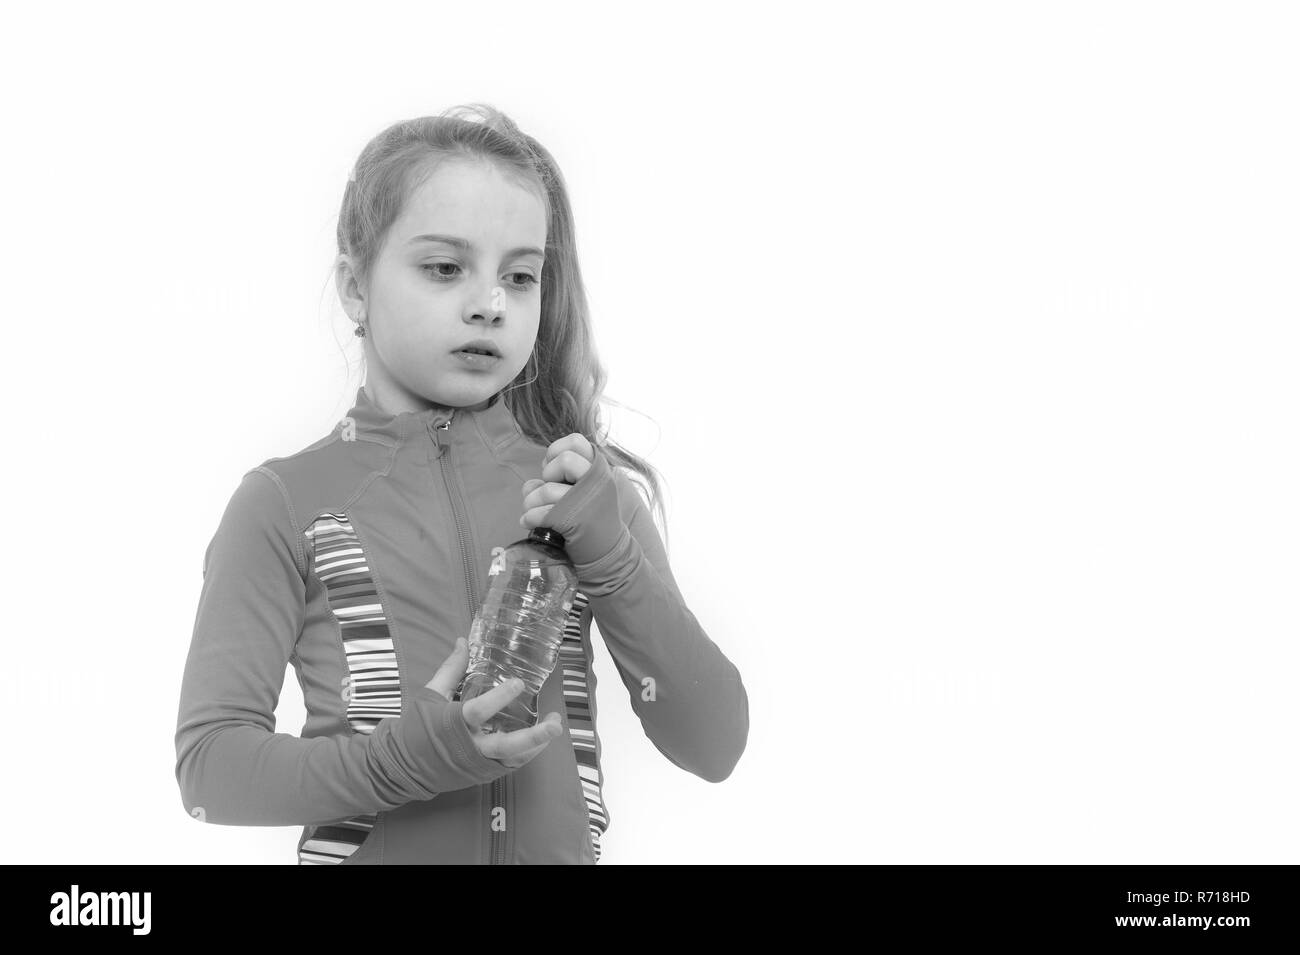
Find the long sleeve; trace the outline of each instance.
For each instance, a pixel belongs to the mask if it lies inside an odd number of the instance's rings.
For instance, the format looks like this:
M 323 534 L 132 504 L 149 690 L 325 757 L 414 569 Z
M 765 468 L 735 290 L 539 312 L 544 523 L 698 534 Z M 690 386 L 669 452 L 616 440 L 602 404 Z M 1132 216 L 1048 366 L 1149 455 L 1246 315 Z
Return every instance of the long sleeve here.
M 587 595 L 597 624 L 630 696 L 631 704 L 651 742 L 674 764 L 706 780 L 719 783 L 730 775 L 746 746 L 749 724 L 747 695 L 739 671 L 708 636 L 683 598 L 670 568 L 663 543 L 647 506 L 632 481 L 612 468 L 598 455 L 592 467 L 552 510 L 553 526 L 583 538 L 579 519 L 585 512 L 588 525 L 604 519 L 603 539 L 615 539 L 613 546 L 595 561 L 574 562 L 582 591 Z M 615 510 L 632 515 L 617 527 L 608 519 Z M 588 530 L 584 544 L 599 537 Z M 572 505 L 565 505 L 569 495 L 575 496 Z
M 304 825 L 391 809 L 447 791 L 483 784 L 510 771 L 504 764 L 480 754 L 461 715 L 461 705 L 424 686 L 407 698 L 401 717 L 381 720 L 371 733 L 306 739 L 274 731 L 274 713 L 290 657 L 304 621 L 306 590 L 303 549 L 278 477 L 266 467 L 248 471 L 233 495 L 204 556 L 202 588 L 181 690 L 176 736 L 176 776 L 186 811 L 209 822 L 233 825 Z

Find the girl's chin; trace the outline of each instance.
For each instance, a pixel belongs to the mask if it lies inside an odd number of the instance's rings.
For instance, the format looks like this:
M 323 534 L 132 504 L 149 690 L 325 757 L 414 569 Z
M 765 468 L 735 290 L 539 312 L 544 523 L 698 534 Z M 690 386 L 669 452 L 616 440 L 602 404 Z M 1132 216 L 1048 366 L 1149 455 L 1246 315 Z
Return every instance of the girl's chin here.
M 442 407 L 471 410 L 481 410 L 488 405 L 501 388 L 491 376 L 475 376 L 477 388 L 473 384 L 466 386 L 463 380 L 455 383 L 461 387 L 447 388 L 445 381 L 442 388 L 435 388 L 426 393 L 432 396 L 430 400 Z

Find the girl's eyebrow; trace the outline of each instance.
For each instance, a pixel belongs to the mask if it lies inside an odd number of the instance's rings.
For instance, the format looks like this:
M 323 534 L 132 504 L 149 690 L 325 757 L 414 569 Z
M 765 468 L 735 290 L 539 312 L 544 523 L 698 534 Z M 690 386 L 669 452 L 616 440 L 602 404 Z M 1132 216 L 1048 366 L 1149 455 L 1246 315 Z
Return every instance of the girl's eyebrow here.
M 450 245 L 470 254 L 475 250 L 475 246 L 468 240 L 460 237 L 442 234 L 423 234 L 412 237 L 407 244 L 413 244 L 421 242 L 438 242 Z M 545 257 L 542 250 L 532 246 L 521 246 L 507 251 L 505 258 L 512 258 L 525 255 L 535 255 L 541 258 Z

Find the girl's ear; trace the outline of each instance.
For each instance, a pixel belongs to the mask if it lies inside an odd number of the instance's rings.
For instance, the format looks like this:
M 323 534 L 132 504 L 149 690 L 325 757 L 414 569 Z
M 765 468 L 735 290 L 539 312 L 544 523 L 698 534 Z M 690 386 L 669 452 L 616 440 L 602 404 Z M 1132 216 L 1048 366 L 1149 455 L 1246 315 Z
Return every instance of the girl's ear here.
M 364 295 L 358 284 L 350 257 L 346 254 L 340 253 L 336 258 L 334 266 L 335 283 L 339 298 L 344 310 L 353 320 L 365 310 Z

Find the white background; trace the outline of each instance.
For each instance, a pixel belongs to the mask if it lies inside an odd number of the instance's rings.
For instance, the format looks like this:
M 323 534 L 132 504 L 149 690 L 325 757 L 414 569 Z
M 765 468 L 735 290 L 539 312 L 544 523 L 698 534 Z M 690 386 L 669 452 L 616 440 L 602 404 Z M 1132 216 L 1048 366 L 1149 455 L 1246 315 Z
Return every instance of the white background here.
M 6 811 L 11 863 L 292 863 L 299 829 L 207 826 L 187 816 L 174 776 L 176 704 L 199 593 L 203 552 L 243 472 L 325 435 L 352 403 L 361 353 L 329 281 L 336 211 L 356 152 L 387 123 L 475 100 L 498 105 L 554 153 L 569 183 L 601 357 L 609 369 L 615 439 L 650 457 L 668 478 L 672 568 L 693 612 L 742 673 L 751 703 L 749 746 L 730 779 L 713 785 L 673 767 L 644 736 L 602 644 L 596 662 L 610 827 L 601 864 L 684 862 L 1296 863 L 1298 486 L 1297 255 L 1300 250 L 1297 19 L 1285 3 L 681 4 L 392 4 L 368 4 L 76 5 L 11 14 L 3 43 L 6 386 Z M 303 703 L 291 673 L 277 713 L 280 732 L 300 731 Z

